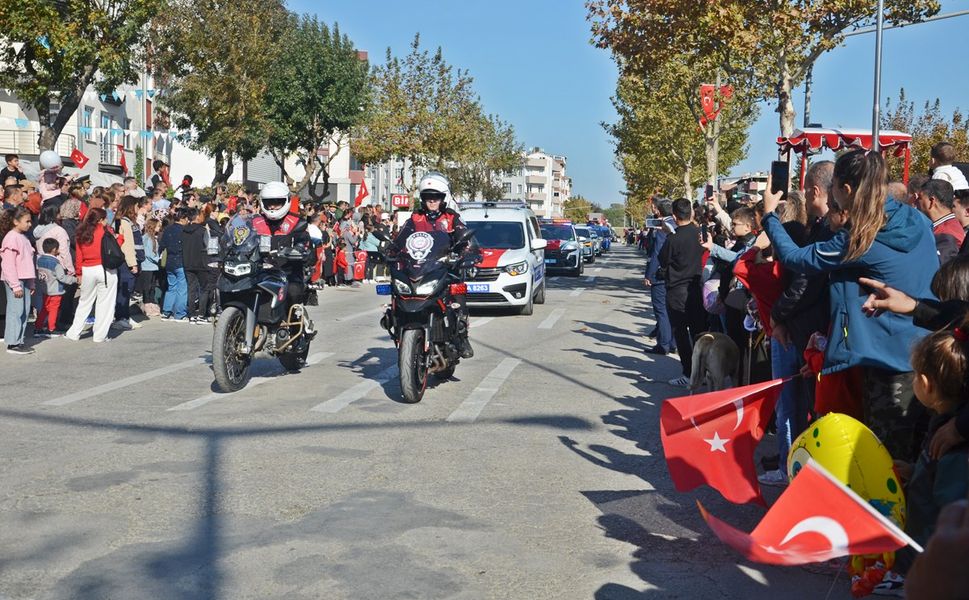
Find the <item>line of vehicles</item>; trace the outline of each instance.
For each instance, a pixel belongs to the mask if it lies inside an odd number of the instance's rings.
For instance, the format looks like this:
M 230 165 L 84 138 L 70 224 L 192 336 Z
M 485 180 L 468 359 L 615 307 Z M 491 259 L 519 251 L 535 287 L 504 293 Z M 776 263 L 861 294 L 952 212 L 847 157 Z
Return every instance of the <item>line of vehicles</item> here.
M 469 228 L 455 239 L 443 233 L 414 233 L 408 241 L 407 251 L 391 260 L 391 283 L 378 285 L 376 293 L 390 296 L 391 303 L 381 321 L 398 347 L 401 388 L 405 402 L 420 402 L 430 374 L 443 381 L 451 377 L 460 360 L 459 341 L 469 333 L 464 301 L 470 307 L 511 307 L 524 316 L 533 314 L 534 305 L 546 302 L 547 275 L 559 272 L 579 277 L 587 264 L 609 250 L 613 236 L 611 229 L 597 225 L 577 225 L 566 219 L 540 219 L 524 204 L 481 202 L 460 205 L 461 217 Z M 287 370 L 298 370 L 306 361 L 310 343 L 317 333 L 302 304 L 288 301 L 293 292 L 282 265 L 302 260 L 303 255 L 296 249 L 277 250 L 271 246 L 271 237 L 258 234 L 249 222 L 233 222 L 224 235 L 219 287 L 221 312 L 214 331 L 213 364 L 217 387 L 226 392 L 239 390 L 249 382 L 251 359 L 260 350 L 278 358 Z M 456 247 L 470 247 L 474 238 L 474 251 L 458 252 Z

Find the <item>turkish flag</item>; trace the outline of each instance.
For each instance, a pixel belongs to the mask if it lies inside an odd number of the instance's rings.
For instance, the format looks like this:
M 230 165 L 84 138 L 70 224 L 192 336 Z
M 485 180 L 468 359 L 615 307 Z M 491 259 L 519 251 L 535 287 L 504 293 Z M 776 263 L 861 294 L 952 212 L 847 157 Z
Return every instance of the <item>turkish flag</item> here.
M 369 196 L 369 191 L 366 184 L 365 180 L 362 180 L 358 193 L 355 198 L 354 202 L 354 206 L 358 207 L 367 196 Z
M 80 150 L 76 148 L 71 152 L 70 157 L 77 167 L 83 169 L 85 165 L 89 162 L 89 158 L 80 151 Z
M 128 167 L 126 162 L 126 158 L 124 150 L 124 146 L 121 144 L 117 145 L 119 151 L 120 159 L 120 165 L 124 176 L 127 176 L 128 172 Z
M 715 85 L 703 84 L 700 87 L 701 107 L 708 120 L 711 121 L 715 119 L 714 115 L 716 111 L 715 104 Z
M 733 91 L 733 86 L 729 85 L 725 85 L 720 87 L 720 94 L 723 99 L 728 100 L 732 97 Z
M 751 534 L 746 534 L 711 515 L 698 503 L 701 515 L 719 539 L 739 552 L 748 560 L 762 563 L 784 565 L 798 565 L 825 561 L 847 555 L 877 554 L 894 551 L 908 544 L 920 553 L 923 549 L 899 528 L 826 471 L 810 458 Z
M 735 503 L 758 502 L 765 505 L 756 477 L 754 452 L 758 442 L 763 436 L 784 380 L 776 380 L 715 392 L 670 399 L 663 402 L 660 419 L 662 442 L 671 479 L 678 491 L 685 492 L 705 484 L 717 490 L 728 500 Z

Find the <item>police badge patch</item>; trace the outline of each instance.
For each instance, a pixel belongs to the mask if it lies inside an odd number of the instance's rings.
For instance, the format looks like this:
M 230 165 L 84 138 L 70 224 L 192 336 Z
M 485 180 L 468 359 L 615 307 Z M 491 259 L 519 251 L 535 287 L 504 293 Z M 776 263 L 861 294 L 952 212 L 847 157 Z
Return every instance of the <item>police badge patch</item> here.
M 434 243 L 433 236 L 426 232 L 415 232 L 408 237 L 405 243 L 405 247 L 408 253 L 415 261 L 420 262 L 424 261 L 430 252 Z

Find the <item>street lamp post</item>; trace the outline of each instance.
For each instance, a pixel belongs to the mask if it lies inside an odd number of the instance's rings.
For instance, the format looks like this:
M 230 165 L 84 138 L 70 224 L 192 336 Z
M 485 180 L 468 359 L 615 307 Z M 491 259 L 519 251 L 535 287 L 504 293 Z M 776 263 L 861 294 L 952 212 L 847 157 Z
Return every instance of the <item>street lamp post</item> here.
M 872 124 L 872 140 L 871 149 L 875 151 L 880 150 L 879 136 L 880 132 L 880 105 L 881 85 L 882 63 L 882 45 L 884 22 L 884 0 L 878 0 L 877 7 L 875 52 L 874 90 Z

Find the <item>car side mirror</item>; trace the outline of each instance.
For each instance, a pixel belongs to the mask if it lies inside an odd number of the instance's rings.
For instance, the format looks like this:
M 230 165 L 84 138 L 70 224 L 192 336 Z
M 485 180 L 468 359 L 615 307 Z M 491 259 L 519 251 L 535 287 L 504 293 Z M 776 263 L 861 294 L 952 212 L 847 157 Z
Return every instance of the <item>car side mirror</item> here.
M 547 246 L 547 240 L 540 238 L 536 238 L 531 240 L 530 245 L 531 250 L 534 251 L 545 249 Z

